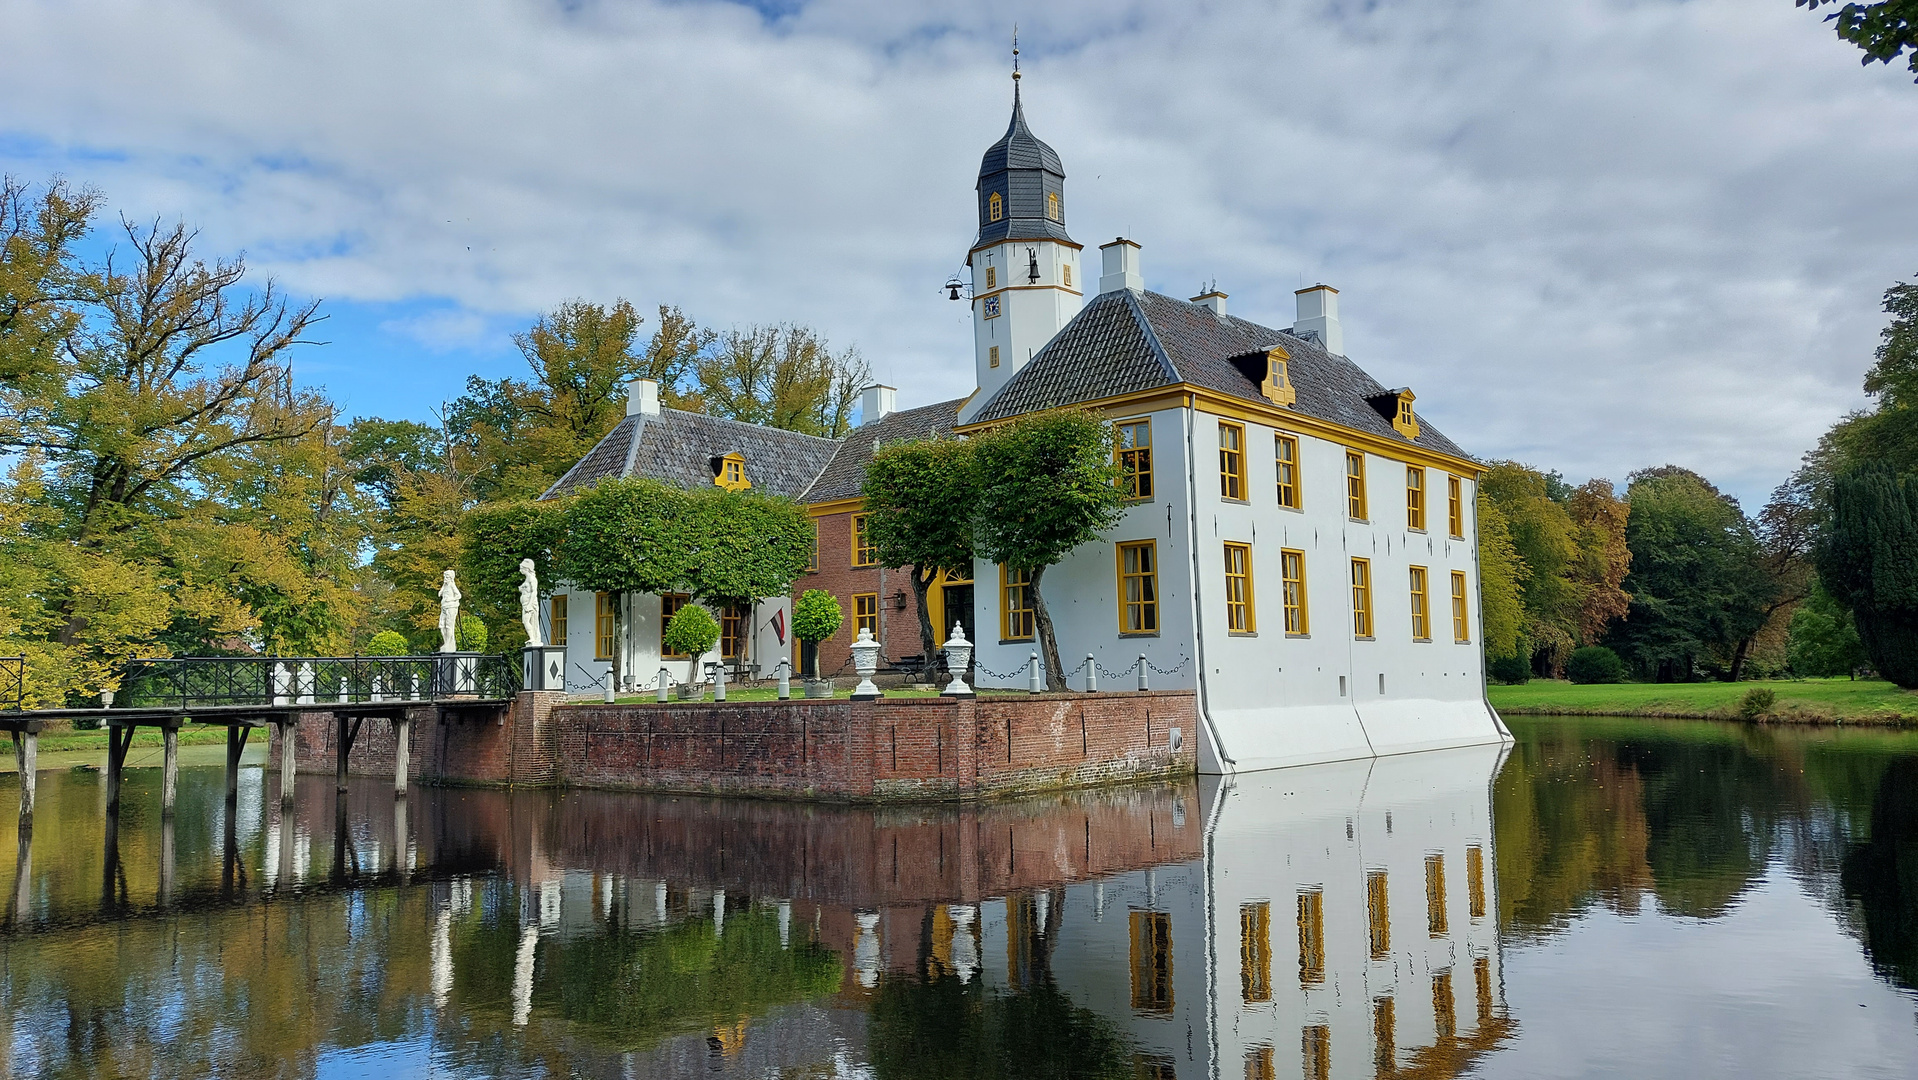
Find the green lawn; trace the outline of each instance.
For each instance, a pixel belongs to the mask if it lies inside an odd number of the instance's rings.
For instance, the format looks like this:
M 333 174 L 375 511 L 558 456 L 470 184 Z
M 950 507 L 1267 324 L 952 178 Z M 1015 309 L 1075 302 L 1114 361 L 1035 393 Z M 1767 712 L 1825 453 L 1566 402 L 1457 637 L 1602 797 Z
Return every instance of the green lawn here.
M 76 731 L 62 725 L 51 726 L 40 735 L 39 748 L 43 752 L 106 750 L 108 733 L 104 728 L 87 731 Z M 183 745 L 206 744 L 225 744 L 226 726 L 187 724 L 180 729 L 179 742 Z M 155 728 L 137 728 L 132 743 L 134 747 L 160 747 L 163 741 L 161 732 Z M 255 735 L 251 741 L 257 741 L 264 736 L 263 732 Z
M 1837 678 L 1677 684 L 1634 683 L 1579 685 L 1553 680 L 1536 680 L 1519 686 L 1491 685 L 1487 691 L 1492 704 L 1504 713 L 1547 715 L 1630 715 L 1724 718 L 1736 716 L 1738 702 L 1755 687 L 1772 689 L 1777 697 L 1766 718 L 1781 721 L 1885 723 L 1918 723 L 1918 693 L 1903 691 L 1886 681 Z

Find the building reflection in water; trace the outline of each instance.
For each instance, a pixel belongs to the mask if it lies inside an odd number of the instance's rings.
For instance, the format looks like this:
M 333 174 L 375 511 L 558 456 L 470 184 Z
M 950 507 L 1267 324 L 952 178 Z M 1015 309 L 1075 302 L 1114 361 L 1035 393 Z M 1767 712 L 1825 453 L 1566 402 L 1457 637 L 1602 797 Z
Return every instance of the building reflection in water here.
M 866 810 L 609 794 L 418 790 L 397 806 L 372 783 L 343 799 L 306 784 L 287 817 L 255 769 L 231 819 L 220 805 L 218 770 L 184 775 L 176 820 L 127 813 L 100 845 L 69 840 L 104 835 L 92 778 L 52 776 L 42 789 L 41 850 L 22 837 L 0 981 L 14 1012 L 5 1068 L 17 1072 L 219 1071 L 242 1063 L 291 1062 L 294 1075 L 317 1075 L 337 1052 L 376 1072 L 381 1055 L 427 1044 L 436 1060 L 480 1075 L 551 1071 L 617 1076 L 870 1070 L 877 1076 L 1048 1074 L 1172 1077 L 1454 1075 L 1507 1034 L 1499 965 L 1489 788 L 1503 751 L 1493 746 L 1298 769 L 1201 784 L 1082 793 L 1021 803 Z

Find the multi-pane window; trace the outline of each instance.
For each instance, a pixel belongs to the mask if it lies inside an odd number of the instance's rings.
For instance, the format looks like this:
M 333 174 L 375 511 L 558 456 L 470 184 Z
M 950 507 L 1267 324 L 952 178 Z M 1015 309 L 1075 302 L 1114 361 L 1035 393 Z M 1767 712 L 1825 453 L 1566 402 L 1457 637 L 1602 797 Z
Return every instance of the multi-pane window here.
M 720 643 L 722 659 L 736 659 L 742 656 L 749 622 L 749 613 L 745 605 L 737 604 L 727 604 L 720 611 L 721 635 Z
M 1346 453 L 1347 490 L 1348 498 L 1348 516 L 1353 519 L 1363 521 L 1368 519 L 1365 467 L 1365 456 L 1363 452 L 1349 449 Z
M 1432 853 L 1425 856 L 1425 880 L 1429 936 L 1437 938 L 1445 936 L 1449 929 L 1446 901 L 1446 889 L 1444 859 L 1443 853 Z
M 1229 632 L 1251 633 L 1256 631 L 1250 545 L 1240 543 L 1225 543 L 1224 550 L 1226 610 Z
M 1451 571 L 1451 590 L 1452 614 L 1455 641 L 1462 643 L 1469 641 L 1469 626 L 1466 591 L 1467 587 L 1466 574 L 1461 571 Z
M 1281 553 L 1285 630 L 1287 634 L 1303 635 L 1309 632 L 1307 597 L 1304 567 L 1305 555 L 1302 550 L 1284 549 Z
M 1478 919 L 1485 917 L 1487 909 L 1484 875 L 1484 865 L 1483 850 L 1479 845 L 1469 845 L 1466 849 L 1466 865 L 1469 913 L 1471 918 Z
M 1324 939 L 1323 908 L 1323 895 L 1320 889 L 1303 890 L 1298 893 L 1299 978 L 1303 987 L 1324 983 L 1326 961 Z
M 1381 869 L 1366 871 L 1366 882 L 1369 956 L 1375 960 L 1387 959 L 1391 951 L 1387 872 Z
M 1429 641 L 1431 636 L 1430 629 L 1428 586 L 1428 575 L 1426 567 L 1414 566 L 1410 568 L 1409 580 L 1412 635 L 1416 641 Z
M 996 368 L 1000 365 L 1000 346 L 989 346 L 989 367 Z
M 674 615 L 691 601 L 689 594 L 673 593 L 661 594 L 661 618 L 660 622 L 661 642 L 660 650 L 662 658 L 687 659 L 689 654 L 669 652 L 664 645 L 664 635 Z
M 1120 632 L 1125 633 L 1154 633 L 1158 632 L 1157 611 L 1156 545 L 1154 541 L 1123 542 L 1117 545 L 1118 557 L 1120 609 Z
M 1133 1009 L 1149 1012 L 1170 1012 L 1173 1006 L 1173 945 L 1170 933 L 1170 917 L 1167 912 L 1130 911 L 1131 1004 Z
M 1047 217 L 1053 221 L 1062 221 L 1062 216 L 1061 196 L 1056 192 L 1047 193 Z
M 1004 213 L 1003 199 L 1000 193 L 994 192 L 989 196 L 988 205 L 988 217 L 990 221 L 996 222 L 1002 220 Z
M 1221 491 L 1222 499 L 1244 500 L 1246 491 L 1245 462 L 1245 428 L 1240 424 L 1222 421 L 1219 425 L 1219 460 Z
M 1351 581 L 1354 633 L 1355 637 L 1368 639 L 1374 636 L 1369 560 L 1362 558 L 1352 558 L 1351 563 Z
M 870 541 L 868 530 L 868 514 L 855 514 L 851 520 L 852 563 L 853 567 L 868 567 L 878 565 L 878 553 L 876 547 Z
M 1001 592 L 1002 640 L 1031 640 L 1034 635 L 1034 618 L 1031 600 L 1029 571 L 1010 568 L 1002 564 L 1000 568 L 1001 580 Z
M 1406 489 L 1407 523 L 1409 529 L 1424 530 L 1426 525 L 1425 483 L 1426 473 L 1424 469 L 1416 466 L 1409 466 L 1406 471 Z
M 599 592 L 595 594 L 595 658 L 599 660 L 611 660 L 614 652 L 615 624 L 615 593 Z
M 996 267 L 991 266 L 987 266 L 985 270 L 985 285 L 986 289 L 991 290 L 996 288 Z
M 1278 433 L 1275 437 L 1276 489 L 1278 506 L 1294 509 L 1300 509 L 1300 496 L 1298 480 L 1299 458 L 1299 445 L 1297 437 Z
M 1062 264 L 1062 279 L 1063 285 L 1067 288 L 1072 288 L 1072 267 L 1070 263 Z
M 557 594 L 551 597 L 550 604 L 551 629 L 549 643 L 554 646 L 563 646 L 567 644 L 568 598 L 567 594 Z
M 862 629 L 869 631 L 873 638 L 877 639 L 879 632 L 878 620 L 879 600 L 877 593 L 865 593 L 854 595 L 854 623 L 852 631 L 855 640 Z
M 1448 476 L 1448 536 L 1462 539 L 1464 535 L 1464 519 L 1461 477 Z
M 1115 450 L 1121 470 L 1121 491 L 1127 499 L 1146 500 L 1154 497 L 1151 426 L 1148 417 L 1119 421 L 1115 426 Z
M 1272 998 L 1271 971 L 1270 904 L 1266 900 L 1241 905 L 1241 955 L 1242 999 L 1247 1003 L 1269 1002 Z

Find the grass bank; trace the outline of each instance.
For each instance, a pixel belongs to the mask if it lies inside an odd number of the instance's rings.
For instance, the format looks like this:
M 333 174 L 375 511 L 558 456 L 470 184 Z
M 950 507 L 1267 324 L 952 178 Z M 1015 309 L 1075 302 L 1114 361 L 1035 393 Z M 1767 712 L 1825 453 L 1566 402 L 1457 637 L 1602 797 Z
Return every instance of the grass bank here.
M 64 722 L 50 725 L 40 734 L 39 748 L 42 753 L 56 752 L 105 750 L 108 744 L 106 728 L 78 732 Z M 186 724 L 179 730 L 180 745 L 225 744 L 226 726 Z M 137 728 L 133 738 L 132 747 L 161 747 L 163 740 L 161 732 L 155 728 Z
M 1768 722 L 1837 724 L 1918 725 L 1918 693 L 1904 691 L 1886 681 L 1839 678 L 1674 684 L 1623 683 L 1579 685 L 1557 680 L 1537 680 L 1517 686 L 1493 685 L 1487 689 L 1492 704 L 1503 713 L 1518 715 L 1596 715 L 1710 719 L 1739 719 L 1738 704 L 1753 688 L 1769 688 L 1777 698 L 1760 720 Z

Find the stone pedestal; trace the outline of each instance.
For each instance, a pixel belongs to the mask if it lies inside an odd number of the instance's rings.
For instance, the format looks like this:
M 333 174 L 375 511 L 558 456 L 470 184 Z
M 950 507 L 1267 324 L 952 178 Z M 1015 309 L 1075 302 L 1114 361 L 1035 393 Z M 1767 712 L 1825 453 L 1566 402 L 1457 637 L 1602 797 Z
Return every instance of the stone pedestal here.
M 565 687 L 565 676 L 566 650 L 564 646 L 525 646 L 522 651 L 522 689 L 528 691 L 563 691 Z

